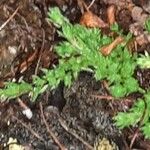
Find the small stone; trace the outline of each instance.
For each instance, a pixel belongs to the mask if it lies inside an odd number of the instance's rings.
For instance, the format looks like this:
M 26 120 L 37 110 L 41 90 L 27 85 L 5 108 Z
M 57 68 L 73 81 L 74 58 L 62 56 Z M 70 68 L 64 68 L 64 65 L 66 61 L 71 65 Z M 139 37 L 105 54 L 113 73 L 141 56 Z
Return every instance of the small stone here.
M 28 108 L 28 109 L 23 110 L 22 113 L 29 119 L 31 119 L 33 115 L 32 111 Z

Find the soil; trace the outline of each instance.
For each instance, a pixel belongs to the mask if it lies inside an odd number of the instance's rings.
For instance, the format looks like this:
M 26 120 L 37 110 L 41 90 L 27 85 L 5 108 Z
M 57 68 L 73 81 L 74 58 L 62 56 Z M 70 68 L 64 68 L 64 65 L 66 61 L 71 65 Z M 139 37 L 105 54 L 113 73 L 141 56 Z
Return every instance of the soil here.
M 150 140 L 145 140 L 140 132 L 138 136 L 135 140 L 131 148 L 129 148 L 135 132 L 136 132 L 136 128 L 130 128 L 122 130 L 119 130 L 115 125 L 112 118 L 118 111 L 122 111 L 129 108 L 134 103 L 131 101 L 127 103 L 122 101 L 119 102 L 109 98 L 109 94 L 103 81 L 99 82 L 96 82 L 92 74 L 87 72 L 81 72 L 77 80 L 73 82 L 72 86 L 69 88 L 65 88 L 62 82 L 59 87 L 52 91 L 48 89 L 45 93 L 41 94 L 37 101 L 33 103 L 26 95 L 21 97 L 22 101 L 30 108 L 34 116 L 30 119 L 23 114 L 23 110 L 17 101 L 6 101 L 0 103 L 0 150 L 10 149 L 8 142 L 9 138 L 17 139 L 17 144 L 23 146 L 25 150 L 66 150 L 81 150 L 94 149 L 99 150 L 99 146 L 103 150 L 101 146 L 102 142 L 106 142 L 108 147 L 104 149 L 111 150 L 131 150 L 150 150 Z M 86 10 L 81 0 L 25 0 L 21 1 L 13 0 L 1 0 L 0 3 L 0 81 L 0 87 L 3 87 L 4 81 L 14 80 L 18 81 L 22 77 L 25 81 L 30 82 L 33 74 L 40 74 L 40 68 L 51 68 L 53 65 L 58 63 L 58 56 L 53 52 L 53 48 L 61 39 L 57 36 L 56 29 L 47 19 L 47 13 L 49 8 L 55 6 L 59 7 L 65 16 L 73 23 L 79 23 L 81 17 Z M 134 0 L 95 0 L 89 10 L 106 22 L 107 8 L 111 5 L 115 5 L 116 9 L 116 20 L 123 30 L 125 34 L 130 31 L 132 25 L 132 33 L 134 34 L 135 38 L 139 36 L 137 33 L 144 34 L 143 27 L 143 20 L 150 15 L 150 4 L 148 0 L 142 0 L 138 1 Z M 135 76 L 138 80 L 141 87 L 148 90 L 150 87 L 150 69 L 137 69 L 135 72 Z M 138 53 L 144 53 L 144 50 L 148 50 L 150 46 L 149 41 L 138 45 L 136 49 Z M 130 99 L 135 99 L 141 96 L 137 92 L 127 97 Z M 135 7 L 141 10 L 143 12 L 137 16 L 132 11 Z M 90 0 L 84 0 L 85 4 L 89 6 L 91 2 Z M 106 95 L 106 97 L 101 98 L 97 95 Z M 3 24 L 8 20 L 10 21 L 3 27 Z M 143 17 L 142 21 L 138 19 Z

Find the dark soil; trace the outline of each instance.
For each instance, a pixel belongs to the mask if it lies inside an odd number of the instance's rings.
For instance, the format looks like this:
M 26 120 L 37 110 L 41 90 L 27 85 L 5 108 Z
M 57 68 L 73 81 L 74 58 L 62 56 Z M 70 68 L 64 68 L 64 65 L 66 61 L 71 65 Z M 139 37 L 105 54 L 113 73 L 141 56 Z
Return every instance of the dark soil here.
M 94 146 L 98 150 L 98 146 L 104 139 L 107 139 L 109 150 L 114 150 L 111 148 L 113 145 L 115 150 L 129 150 L 129 146 L 136 130 L 137 129 L 131 128 L 125 129 L 121 131 L 115 126 L 112 118 L 117 112 L 128 108 L 133 104 L 132 100 L 130 103 L 114 101 L 109 99 L 109 94 L 103 82 L 96 82 L 94 79 L 92 74 L 85 72 L 81 72 L 77 80 L 72 85 L 70 88 L 65 88 L 62 82 L 58 88 L 52 91 L 48 90 L 40 96 L 35 103 L 30 102 L 27 96 L 21 97 L 23 101 L 33 112 L 33 116 L 30 120 L 22 113 L 22 109 L 17 101 L 1 102 L 0 105 L 0 150 L 4 150 L 9 149 L 8 141 L 10 137 L 17 140 L 17 144 L 23 145 L 25 150 L 59 150 L 57 149 L 80 150 L 93 149 Z M 58 64 L 58 59 L 53 50 L 54 45 L 58 43 L 61 39 L 58 38 L 55 27 L 46 20 L 49 7 L 58 6 L 66 17 L 67 16 L 72 23 L 78 23 L 85 9 L 80 0 L 25 0 L 21 1 L 13 0 L 0 0 L 0 26 L 18 9 L 18 10 L 8 23 L 0 32 L 0 87 L 4 86 L 2 82 L 14 79 L 18 81 L 22 76 L 25 81 L 30 82 L 33 74 L 40 74 L 40 68 L 51 68 L 53 64 Z M 130 26 L 135 23 L 139 23 L 138 20 L 135 20 L 129 8 L 129 4 L 133 1 L 129 0 L 101 0 L 103 1 L 95 0 L 90 9 L 93 13 L 100 17 L 107 22 L 106 15 L 107 8 L 112 4 L 116 5 L 116 20 L 125 33 L 129 32 Z M 135 75 L 143 89 L 148 89 L 150 86 L 150 70 L 148 69 L 143 70 L 137 69 Z M 145 140 L 140 132 L 138 137 L 135 141 L 132 147 L 133 150 L 150 150 L 150 140 Z M 150 14 L 149 8 L 150 6 L 149 1 L 145 0 L 136 1 L 134 0 L 131 7 L 140 7 L 147 16 Z M 138 52 L 142 53 L 150 47 L 150 43 L 147 43 L 142 45 L 138 45 L 139 49 Z M 130 96 L 129 99 L 135 99 L 140 96 L 137 92 Z M 92 2 L 90 0 L 86 0 L 85 2 L 87 6 Z M 106 97 L 100 99 L 97 95 L 105 95 Z M 38 71 L 34 71 L 36 67 Z

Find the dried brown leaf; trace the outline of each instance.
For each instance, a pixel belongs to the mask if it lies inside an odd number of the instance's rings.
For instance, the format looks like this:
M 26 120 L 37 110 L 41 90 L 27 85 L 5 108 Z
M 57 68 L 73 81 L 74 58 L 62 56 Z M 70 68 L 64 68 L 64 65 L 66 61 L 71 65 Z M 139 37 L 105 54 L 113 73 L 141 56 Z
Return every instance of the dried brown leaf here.
M 94 14 L 90 11 L 86 11 L 88 12 L 85 12 L 82 16 L 80 20 L 80 24 L 87 27 L 93 27 L 104 28 L 108 27 L 108 24 L 106 23 L 100 18 Z
M 23 61 L 20 65 L 20 68 L 19 69 L 21 73 L 22 73 L 27 70 L 27 69 L 33 62 L 37 57 L 38 53 L 38 51 L 36 51 L 32 53 L 27 59 L 28 60 Z

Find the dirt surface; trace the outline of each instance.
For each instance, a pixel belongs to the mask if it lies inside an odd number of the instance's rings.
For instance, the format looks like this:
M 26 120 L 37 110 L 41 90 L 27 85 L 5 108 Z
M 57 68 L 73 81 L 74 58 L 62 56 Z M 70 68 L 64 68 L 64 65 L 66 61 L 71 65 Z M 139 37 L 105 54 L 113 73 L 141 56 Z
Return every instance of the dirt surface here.
M 22 113 L 22 109 L 17 101 L 3 102 L 0 103 L 0 150 L 4 150 L 9 149 L 8 141 L 10 138 L 17 139 L 17 144 L 23 145 L 25 150 L 67 150 L 83 150 L 96 148 L 102 150 L 103 146 L 102 142 L 106 142 L 109 150 L 128 150 L 136 129 L 132 128 L 125 129 L 121 131 L 115 126 L 112 117 L 119 111 L 127 110 L 134 102 L 121 101 L 119 102 L 111 99 L 108 95 L 109 94 L 105 86 L 104 82 L 96 82 L 94 79 L 92 74 L 86 72 L 82 72 L 76 81 L 75 80 L 70 88 L 65 88 L 62 82 L 58 88 L 52 91 L 48 90 L 40 96 L 35 103 L 31 103 L 27 96 L 21 97 L 23 101 L 32 111 L 33 116 L 30 120 Z M 111 5 L 115 5 L 115 13 L 116 21 L 124 31 L 125 34 L 131 31 L 137 40 L 137 47 L 133 50 L 143 54 L 146 49 L 149 53 L 150 42 L 144 30 L 144 21 L 150 16 L 150 2 L 146 0 L 133 1 L 129 0 L 95 0 L 92 5 L 90 0 L 85 0 L 83 5 L 82 0 L 25 0 L 21 1 L 13 0 L 1 0 L 0 5 L 0 87 L 4 86 L 2 82 L 14 79 L 17 81 L 22 77 L 26 81 L 30 82 L 33 74 L 40 74 L 40 68 L 51 68 L 52 65 L 58 63 L 56 54 L 53 52 L 53 48 L 61 39 L 57 36 L 55 27 L 51 23 L 47 21 L 47 14 L 49 7 L 58 6 L 66 17 L 73 23 L 79 23 L 81 17 L 86 10 L 85 3 L 88 7 L 91 3 L 90 11 L 102 19 L 107 23 L 107 8 Z M 150 86 L 150 69 L 137 69 L 135 75 L 139 82 L 141 87 L 147 90 Z M 132 148 L 134 150 L 150 150 L 150 141 L 145 139 L 140 133 L 134 142 Z M 141 96 L 135 93 L 124 99 L 134 99 Z M 106 95 L 105 97 L 99 97 L 99 95 Z M 143 35 L 144 39 L 140 36 Z

